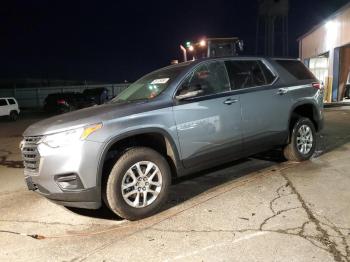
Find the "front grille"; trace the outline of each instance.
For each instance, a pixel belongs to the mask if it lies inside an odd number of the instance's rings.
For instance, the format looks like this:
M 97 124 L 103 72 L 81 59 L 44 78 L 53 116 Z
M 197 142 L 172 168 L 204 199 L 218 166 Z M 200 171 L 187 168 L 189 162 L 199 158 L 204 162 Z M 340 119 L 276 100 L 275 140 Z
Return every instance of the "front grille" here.
M 22 159 L 23 157 L 25 171 L 30 171 L 28 172 L 34 173 L 38 171 L 40 162 L 40 156 L 37 148 L 37 144 L 41 138 L 41 136 L 34 136 L 30 137 L 24 137 L 22 148 Z

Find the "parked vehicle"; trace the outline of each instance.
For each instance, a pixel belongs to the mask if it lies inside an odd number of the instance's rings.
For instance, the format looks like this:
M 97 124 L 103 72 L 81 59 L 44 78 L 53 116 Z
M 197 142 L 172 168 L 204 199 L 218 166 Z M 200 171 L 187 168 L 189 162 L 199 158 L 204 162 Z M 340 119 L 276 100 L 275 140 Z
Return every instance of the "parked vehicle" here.
M 96 104 L 100 105 L 108 101 L 108 90 L 105 88 L 94 88 L 92 89 L 86 89 L 83 91 L 83 95 L 90 100 L 95 102 Z
M 10 120 L 15 121 L 18 119 L 20 112 L 20 110 L 17 102 L 15 98 L 11 97 L 8 97 L 4 98 L 0 98 L 0 117 L 7 116 Z
M 49 94 L 46 98 L 44 102 L 44 110 L 48 112 L 57 113 L 65 113 L 79 109 L 80 109 L 94 105 L 95 105 L 94 101 L 80 93 L 68 92 L 66 93 L 59 93 Z
M 230 57 L 228 58 L 211 58 L 174 65 L 152 72 L 132 84 L 109 103 L 99 106 L 93 107 L 44 120 L 29 127 L 24 133 L 24 139 L 21 146 L 24 160 L 25 179 L 29 189 L 39 193 L 56 203 L 66 206 L 94 209 L 99 208 L 103 202 L 117 215 L 131 220 L 140 219 L 155 213 L 165 202 L 172 179 L 181 176 L 276 147 L 282 147 L 286 158 L 293 161 L 303 161 L 309 159 L 315 153 L 317 133 L 323 128 L 323 87 L 309 70 L 299 60 L 279 59 Z

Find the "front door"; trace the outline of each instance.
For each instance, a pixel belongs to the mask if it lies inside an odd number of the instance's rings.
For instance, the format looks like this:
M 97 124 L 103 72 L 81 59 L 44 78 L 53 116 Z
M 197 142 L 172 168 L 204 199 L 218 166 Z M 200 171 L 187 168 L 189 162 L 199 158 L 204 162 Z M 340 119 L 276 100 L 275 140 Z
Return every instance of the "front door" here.
M 173 108 L 183 164 L 187 168 L 193 168 L 199 166 L 209 166 L 220 161 L 225 159 L 236 158 L 241 152 L 242 141 L 241 122 L 241 112 L 239 96 L 230 94 L 230 86 L 225 66 L 223 62 L 214 61 L 201 64 L 188 76 L 178 90 L 176 95 L 186 95 L 187 92 L 200 91 L 198 95 L 187 99 L 179 100 Z

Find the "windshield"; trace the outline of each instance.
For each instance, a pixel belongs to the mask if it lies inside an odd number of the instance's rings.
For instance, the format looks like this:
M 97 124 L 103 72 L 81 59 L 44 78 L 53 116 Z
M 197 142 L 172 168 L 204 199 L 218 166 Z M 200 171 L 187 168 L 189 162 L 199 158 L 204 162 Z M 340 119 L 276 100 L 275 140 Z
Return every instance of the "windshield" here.
M 168 87 L 170 83 L 175 77 L 179 75 L 184 68 L 184 66 L 178 66 L 170 68 L 157 71 L 144 76 L 132 84 L 110 102 L 127 102 L 139 100 L 151 99 L 158 96 L 161 93 Z

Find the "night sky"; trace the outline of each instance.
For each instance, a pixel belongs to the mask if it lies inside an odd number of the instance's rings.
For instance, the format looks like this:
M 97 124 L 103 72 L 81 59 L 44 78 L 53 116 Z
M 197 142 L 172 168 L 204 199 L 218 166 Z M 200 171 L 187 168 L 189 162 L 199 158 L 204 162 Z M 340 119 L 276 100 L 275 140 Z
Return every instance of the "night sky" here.
M 171 59 L 181 59 L 179 44 L 191 39 L 196 40 L 203 36 L 214 37 L 238 36 L 245 41 L 245 55 L 253 55 L 255 46 L 255 32 L 257 8 L 257 1 L 253 0 L 236 1 L 232 0 L 198 1 L 165 1 L 49 1 L 45 0 L 29 1 L 9 1 L 1 3 L 0 14 L 0 78 L 42 78 L 99 81 L 104 82 L 120 82 L 125 79 L 132 81 L 154 69 L 168 65 Z M 290 38 L 290 55 L 296 57 L 298 54 L 296 38 L 304 33 L 350 0 L 290 0 L 289 34 Z

